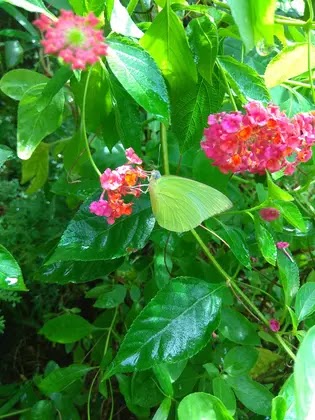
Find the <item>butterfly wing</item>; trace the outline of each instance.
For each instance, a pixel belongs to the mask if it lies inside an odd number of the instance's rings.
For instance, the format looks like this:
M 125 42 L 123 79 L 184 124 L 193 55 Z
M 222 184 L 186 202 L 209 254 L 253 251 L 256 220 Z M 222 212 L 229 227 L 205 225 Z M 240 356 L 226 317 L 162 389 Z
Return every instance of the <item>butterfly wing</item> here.
M 232 205 L 231 201 L 223 194 L 210 186 L 188 179 L 170 175 L 155 179 L 151 179 L 149 188 L 153 212 L 158 223 L 167 230 L 178 232 L 184 232 L 195 228 L 205 220 L 214 215 L 229 209 Z

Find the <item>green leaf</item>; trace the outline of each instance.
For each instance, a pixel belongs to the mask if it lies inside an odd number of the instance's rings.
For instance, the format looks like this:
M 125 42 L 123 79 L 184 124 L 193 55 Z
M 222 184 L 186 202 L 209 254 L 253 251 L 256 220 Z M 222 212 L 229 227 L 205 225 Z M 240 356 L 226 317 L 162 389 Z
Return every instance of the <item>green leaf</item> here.
M 126 296 L 126 291 L 127 293 L 126 287 L 122 285 L 117 284 L 113 286 L 112 290 L 111 290 L 100 295 L 93 306 L 97 308 L 107 309 L 110 308 L 114 308 L 123 303 Z
M 264 77 L 266 85 L 269 88 L 279 85 L 284 82 L 305 72 L 308 70 L 308 43 L 296 43 L 296 44 L 285 47 L 271 60 L 267 66 Z M 315 68 L 315 47 L 311 46 L 311 68 Z M 295 66 L 291 66 L 293 62 Z
M 285 419 L 286 409 L 286 402 L 284 398 L 280 395 L 272 399 L 272 405 L 271 420 L 283 420 Z
M 294 369 L 295 396 L 297 417 L 299 419 L 310 419 L 314 417 L 315 395 L 315 366 L 314 362 L 315 358 L 315 326 L 313 326 L 307 333 L 298 351 L 295 362 Z
M 236 408 L 236 401 L 235 396 L 231 388 L 225 380 L 221 377 L 215 377 L 212 382 L 213 392 L 214 396 L 221 400 L 224 405 L 227 409 L 231 415 L 234 415 Z
M 259 337 L 256 331 L 255 325 L 238 312 L 226 307 L 223 307 L 221 313 L 221 321 L 219 325 L 219 330 L 222 335 L 227 338 L 231 341 L 238 344 L 249 345 L 259 345 L 260 343 Z
M 232 348 L 226 355 L 224 359 L 224 370 L 231 376 L 241 376 L 250 371 L 255 364 L 258 358 L 258 353 L 256 349 L 249 347 L 238 346 Z
M 32 155 L 28 160 L 22 162 L 22 176 L 21 183 L 22 185 L 30 181 L 31 181 L 25 193 L 31 194 L 36 192 L 43 187 L 46 182 L 48 177 L 49 167 L 49 152 L 50 148 L 49 144 L 44 143 L 40 143 L 35 150 Z
M 232 57 L 224 56 L 220 56 L 216 59 L 219 65 L 223 70 L 228 81 L 237 94 L 241 97 L 244 102 L 251 100 L 256 100 L 268 103 L 270 100 L 270 95 L 265 85 L 262 77 L 251 67 L 243 63 L 241 63 Z
M 145 50 L 147 50 L 154 59 L 165 77 L 173 93 L 187 91 L 187 86 L 191 86 L 197 82 L 197 72 L 182 23 L 177 16 L 167 4 L 166 7 L 157 15 L 147 31 L 140 41 L 140 43 Z
M 100 193 L 87 199 L 80 208 L 68 226 L 61 239 L 55 251 L 46 264 L 49 264 L 60 261 L 91 261 L 117 258 L 128 254 L 144 247 L 148 240 L 155 223 L 151 210 L 149 200 L 145 197 L 141 197 L 135 201 L 133 208 L 133 213 L 129 216 L 120 218 L 112 225 L 108 225 L 104 218 L 92 215 L 89 210 L 89 206 L 93 199 L 98 199 Z
M 201 79 L 198 85 L 194 85 L 175 99 L 172 108 L 172 124 L 171 129 L 178 141 L 181 151 L 187 150 L 191 147 L 199 148 L 200 141 L 202 137 L 203 131 L 207 124 L 207 120 L 209 113 L 215 113 L 220 109 L 224 96 L 224 92 L 219 82 L 213 86 L 209 85 L 205 80 Z
M 36 13 L 40 13 L 44 14 L 53 20 L 56 20 L 56 17 L 47 9 L 42 1 L 43 0 L 5 0 L 6 2 L 18 7 L 20 7 L 30 12 Z
M 186 359 L 198 352 L 208 341 L 211 334 L 218 324 L 221 299 L 216 294 L 223 286 L 210 284 L 198 279 L 184 277 L 174 279 L 162 289 L 157 294 L 142 311 L 131 326 L 124 339 L 108 375 L 118 372 L 140 370 L 145 370 L 156 364 L 164 362 L 174 362 Z
M 5 64 L 8 70 L 15 67 L 20 63 L 23 61 L 24 50 L 21 44 L 18 40 L 9 40 L 4 42 L 4 52 Z
M 283 190 L 273 182 L 271 175 L 267 172 L 267 177 L 268 191 L 269 197 L 273 199 L 277 199 L 283 201 L 292 201 L 295 199 L 288 192 Z
M 266 416 L 270 416 L 271 412 L 271 407 L 273 395 L 266 387 L 257 382 L 253 381 L 250 377 L 246 376 L 240 376 L 236 377 L 229 377 L 228 382 L 234 390 L 237 397 L 244 406 L 255 413 L 261 415 Z
M 155 413 L 152 419 L 153 420 L 167 420 L 170 410 L 172 401 L 168 398 L 165 398 L 160 405 L 158 409 Z
M 58 262 L 50 265 L 45 265 L 36 273 L 35 277 L 40 281 L 46 283 L 56 283 L 60 284 L 77 283 L 82 283 L 98 279 L 105 276 L 114 271 L 122 264 L 123 260 L 121 259 L 114 259 L 116 260 L 100 261 L 93 261 L 89 262 L 75 261 Z
M 42 334 L 50 341 L 63 344 L 72 343 L 81 339 L 89 335 L 93 332 L 94 328 L 91 324 L 79 315 L 71 314 L 65 314 L 47 321 L 38 333 Z
M 257 42 L 264 40 L 266 44 L 273 45 L 274 23 L 274 15 L 276 7 L 276 0 L 227 0 L 228 5 L 230 6 L 233 18 L 238 27 L 242 39 L 248 52 L 254 47 Z
M 246 243 L 244 239 L 242 231 L 239 229 L 225 225 L 220 222 L 220 226 L 223 228 L 218 233 L 229 245 L 232 252 L 240 263 L 246 267 L 246 268 L 251 269 L 251 265 L 250 254 Z
M 295 306 L 295 310 L 299 323 L 305 319 L 311 315 L 315 312 L 315 283 L 306 283 L 299 289 L 296 296 Z
M 17 153 L 19 158 L 25 160 L 29 159 L 41 141 L 47 136 L 55 131 L 60 126 L 62 119 L 64 104 L 64 95 L 62 91 L 59 91 L 52 100 L 45 110 L 41 111 L 37 111 L 37 103 L 45 87 L 45 84 L 40 84 L 32 87 L 25 92 L 19 104 L 18 111 L 17 144 Z
M 36 85 L 46 83 L 49 79 L 45 76 L 41 74 L 31 70 L 23 69 L 19 69 L 15 70 L 12 70 L 4 74 L 0 81 L 0 88 L 4 94 L 15 100 L 20 100 L 27 90 Z
M 178 420 L 188 420 L 186 419 L 195 420 L 232 420 L 233 418 L 220 400 L 212 395 L 205 393 L 201 392 L 197 392 L 186 396 L 180 403 L 178 407 Z
M 287 420 L 299 420 L 296 413 L 295 391 L 294 386 L 294 374 L 291 374 L 287 380 L 286 380 L 279 393 L 279 396 L 283 397 L 286 402 L 286 414 L 284 419 Z
M 79 379 L 83 378 L 92 368 L 88 366 L 84 365 L 71 365 L 65 368 L 59 368 L 54 370 L 50 373 L 40 382 L 38 386 L 41 392 L 48 396 L 53 393 L 61 392 L 66 391 L 69 386 Z
M 118 34 L 124 35 L 128 37 L 141 38 L 143 35 L 143 33 L 132 20 L 126 8 L 121 4 L 119 0 L 114 0 L 114 4 L 111 15 L 110 19 L 110 23 L 112 31 Z
M 0 290 L 2 289 L 12 291 L 26 291 L 27 289 L 24 283 L 22 273 L 20 268 L 17 262 L 7 249 L 0 244 Z
M 166 86 L 162 76 L 154 61 L 149 54 L 134 43 L 118 38 L 111 37 L 107 42 L 109 49 L 107 59 L 110 68 L 116 77 L 122 85 L 138 104 L 142 106 L 146 111 L 154 115 L 158 119 L 168 124 L 169 120 L 169 101 Z
M 12 150 L 6 146 L 2 145 L 0 145 L 0 169 L 5 162 L 14 158 L 14 154 Z
M 277 202 L 276 206 L 280 211 L 282 215 L 290 224 L 298 229 L 302 232 L 306 232 L 306 225 L 302 215 L 299 209 L 294 203 L 285 201 Z
M 131 390 L 132 404 L 142 407 L 148 408 L 156 406 L 162 401 L 164 396 L 161 391 L 159 387 L 151 370 L 145 370 L 147 371 L 135 372 L 133 375 L 131 382 Z
M 289 259 L 282 250 L 278 250 L 277 264 L 278 266 L 279 276 L 281 284 L 282 285 L 285 298 L 285 304 L 289 307 L 291 303 L 298 291 L 300 283 L 299 278 L 299 270 L 297 265 L 294 260 Z
M 256 237 L 259 249 L 264 258 L 269 264 L 274 265 L 276 264 L 277 250 L 274 239 L 273 238 L 270 232 L 256 219 L 255 222 L 255 227 Z
M 45 400 L 40 400 L 35 403 L 30 412 L 30 419 L 33 420 L 44 420 L 42 419 L 49 420 L 54 420 L 55 416 L 55 410 L 53 406 L 51 401 Z
M 164 394 L 165 395 L 171 397 L 173 396 L 173 392 L 172 379 L 169 371 L 166 364 L 160 364 L 153 367 L 153 371 Z
M 199 73 L 210 85 L 212 82 L 212 73 L 218 51 L 218 37 L 217 28 L 209 16 L 203 16 L 203 17 L 192 19 L 187 28 L 189 41 Z

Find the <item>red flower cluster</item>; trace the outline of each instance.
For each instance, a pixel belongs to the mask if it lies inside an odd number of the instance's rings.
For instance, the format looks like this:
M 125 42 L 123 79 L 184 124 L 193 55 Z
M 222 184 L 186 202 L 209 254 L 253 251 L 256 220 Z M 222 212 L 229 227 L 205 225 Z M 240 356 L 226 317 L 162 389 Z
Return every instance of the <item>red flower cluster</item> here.
M 53 21 L 46 16 L 42 14 L 39 19 L 32 22 L 44 33 L 45 39 L 41 42 L 44 47 L 45 54 L 52 54 L 58 56 L 71 65 L 72 69 L 85 69 L 88 64 L 93 64 L 98 61 L 99 57 L 107 54 L 107 47 L 102 31 L 98 30 L 97 28 L 101 21 L 92 13 L 84 17 L 80 16 L 76 16 L 73 12 L 62 10 L 58 21 Z
M 247 171 L 254 173 L 262 174 L 267 170 L 272 173 L 283 169 L 286 175 L 291 175 L 299 163 L 308 161 L 312 155 L 311 147 L 315 144 L 315 117 L 310 113 L 301 113 L 290 119 L 275 105 L 268 105 L 265 109 L 259 101 L 251 101 L 245 107 L 245 114 L 237 112 L 213 114 L 208 117 L 208 128 L 204 130 L 205 139 L 200 143 L 208 158 L 213 159 L 213 164 L 218 167 L 224 173 L 231 172 L 235 173 Z
M 113 224 L 115 220 L 124 215 L 131 215 L 133 202 L 126 203 L 123 199 L 126 195 L 131 195 L 138 197 L 142 194 L 141 185 L 137 185 L 139 179 L 148 179 L 147 175 L 141 166 L 136 166 L 142 164 L 142 160 L 136 155 L 132 148 L 126 150 L 127 163 L 118 167 L 114 170 L 107 168 L 100 177 L 100 182 L 103 189 L 100 199 L 91 203 L 89 208 L 91 213 L 95 214 L 98 216 L 106 217 L 109 224 Z M 104 199 L 105 194 L 107 194 L 107 200 Z

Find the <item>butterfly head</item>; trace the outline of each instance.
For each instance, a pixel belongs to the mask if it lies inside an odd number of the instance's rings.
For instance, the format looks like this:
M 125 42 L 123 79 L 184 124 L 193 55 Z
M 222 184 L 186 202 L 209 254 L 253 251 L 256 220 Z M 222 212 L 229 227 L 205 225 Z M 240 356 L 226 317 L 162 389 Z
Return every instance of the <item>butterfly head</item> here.
M 161 176 L 160 172 L 157 170 L 153 170 L 151 173 L 151 180 L 156 180 L 160 178 Z

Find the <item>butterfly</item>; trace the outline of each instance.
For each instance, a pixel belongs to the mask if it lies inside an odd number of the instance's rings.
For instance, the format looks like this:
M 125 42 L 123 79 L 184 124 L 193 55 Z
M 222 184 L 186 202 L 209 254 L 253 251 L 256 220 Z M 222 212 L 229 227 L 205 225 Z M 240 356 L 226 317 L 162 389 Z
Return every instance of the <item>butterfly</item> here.
M 149 192 L 153 213 L 159 225 L 168 230 L 176 232 L 184 232 L 193 229 L 199 225 L 205 220 L 232 207 L 232 202 L 221 192 L 209 186 L 193 180 L 171 175 L 161 176 L 159 171 L 152 171 L 149 186 Z

